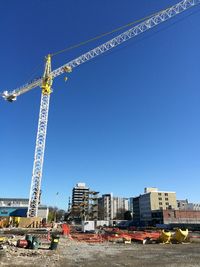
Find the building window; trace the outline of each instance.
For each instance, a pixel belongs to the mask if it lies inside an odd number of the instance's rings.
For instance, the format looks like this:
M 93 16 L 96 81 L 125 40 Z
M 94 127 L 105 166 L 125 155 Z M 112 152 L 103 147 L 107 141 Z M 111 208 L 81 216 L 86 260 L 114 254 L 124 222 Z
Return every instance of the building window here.
M 159 197 L 158 200 L 162 200 L 163 199 Z
M 167 207 L 169 204 L 168 202 L 165 203 Z
M 162 206 L 162 202 L 159 202 L 159 205 Z
M 168 196 L 168 193 L 165 193 L 165 196 Z
M 165 198 L 165 201 L 168 201 L 168 198 Z
M 159 193 L 157 194 L 160 196 L 163 194 Z

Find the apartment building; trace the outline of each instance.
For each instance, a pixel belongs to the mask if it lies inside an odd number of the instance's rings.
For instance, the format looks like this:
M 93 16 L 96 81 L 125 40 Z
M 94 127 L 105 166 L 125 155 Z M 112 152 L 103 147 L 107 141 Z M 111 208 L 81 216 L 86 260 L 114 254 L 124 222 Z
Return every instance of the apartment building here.
M 129 210 L 129 199 L 127 198 L 117 197 L 113 197 L 113 219 L 117 219 L 122 220 L 124 219 L 124 215 L 125 211 Z
M 100 197 L 98 201 L 99 207 L 99 219 L 108 221 L 117 219 L 120 220 L 120 219 L 123 220 L 124 218 L 124 214 L 129 208 L 129 200 L 128 198 L 114 197 L 112 193 L 108 194 L 103 194 L 102 197 Z
M 131 198 L 130 205 L 131 203 L 131 209 L 133 212 L 133 219 L 139 220 L 137 219 L 140 218 L 140 222 L 145 225 L 151 224 L 153 219 L 152 216 L 152 212 L 161 210 L 176 209 L 177 209 L 176 193 L 175 192 L 165 191 L 159 191 L 158 188 L 150 187 L 152 188 L 145 188 L 144 193 L 139 196 L 135 198 Z
M 98 219 L 100 220 L 104 220 L 108 221 L 113 219 L 113 194 L 111 193 L 109 194 L 103 194 L 98 200 L 98 208 L 99 212 Z

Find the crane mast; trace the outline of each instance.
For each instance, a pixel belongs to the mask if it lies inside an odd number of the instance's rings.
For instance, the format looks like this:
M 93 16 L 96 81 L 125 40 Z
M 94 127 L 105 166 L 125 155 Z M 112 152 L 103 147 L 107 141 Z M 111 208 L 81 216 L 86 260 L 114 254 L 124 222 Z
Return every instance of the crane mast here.
M 50 76 L 51 70 L 51 57 L 49 54 L 46 59 L 45 69 L 43 77 L 41 99 L 39 116 L 38 127 L 35 150 L 33 168 L 31 186 L 30 190 L 29 203 L 27 215 L 29 217 L 37 217 L 38 208 L 40 200 L 40 193 L 42 173 L 44 157 L 45 144 L 46 138 L 48 118 L 49 105 L 50 99 L 51 90 L 52 82 L 53 81 L 51 75 Z
M 46 58 L 45 68 L 43 77 L 36 79 L 32 82 L 24 85 L 14 90 L 9 92 L 5 91 L 1 94 L 4 99 L 11 102 L 15 100 L 19 96 L 39 86 L 42 88 L 41 102 L 40 107 L 38 127 L 34 159 L 33 170 L 32 176 L 28 211 L 27 216 L 32 217 L 37 216 L 38 207 L 40 199 L 40 193 L 44 155 L 46 137 L 47 129 L 49 105 L 51 90 L 52 83 L 54 78 L 66 72 L 71 72 L 72 69 L 96 57 L 134 37 L 164 22 L 196 5 L 200 4 L 200 0 L 184 0 L 171 7 L 159 12 L 133 27 L 108 41 L 89 51 L 58 68 L 53 71 L 51 69 L 51 55 L 49 54 Z

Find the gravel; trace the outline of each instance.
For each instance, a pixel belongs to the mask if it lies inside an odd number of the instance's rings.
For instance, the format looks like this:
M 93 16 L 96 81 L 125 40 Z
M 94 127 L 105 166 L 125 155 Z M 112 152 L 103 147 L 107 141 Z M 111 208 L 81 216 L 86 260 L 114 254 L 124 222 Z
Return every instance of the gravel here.
M 136 243 L 129 244 L 117 243 L 108 243 L 110 242 L 92 244 L 74 241 L 66 238 L 61 238 L 57 250 L 48 250 L 49 244 L 43 245 L 39 250 L 32 250 L 20 248 L 16 248 L 15 246 L 8 246 L 2 250 L 0 250 L 0 266 L 7 266 L 11 267 L 18 266 L 32 266 L 36 267 L 38 266 L 47 267 L 45 266 L 54 267 L 105 267 L 116 266 L 145 267 L 192 267 L 200 267 L 200 244 L 170 244 L 166 245 L 160 244 L 150 244 L 144 245 Z

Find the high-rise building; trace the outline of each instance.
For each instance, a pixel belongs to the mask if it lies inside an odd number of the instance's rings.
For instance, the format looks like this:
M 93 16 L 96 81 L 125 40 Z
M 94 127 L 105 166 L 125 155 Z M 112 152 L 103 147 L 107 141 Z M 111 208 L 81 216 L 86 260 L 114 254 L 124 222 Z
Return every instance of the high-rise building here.
M 80 220 L 96 220 L 98 217 L 98 192 L 94 191 L 90 191 L 89 187 L 87 187 L 85 183 L 79 183 L 73 188 L 72 193 L 72 201 L 71 214 L 73 218 L 73 219 Z
M 78 206 L 83 203 L 86 199 L 89 193 L 89 189 L 88 186 L 87 188 L 85 183 L 77 183 L 75 187 L 73 188 L 72 193 L 72 209 L 74 206 Z
M 124 213 L 129 210 L 129 199 L 127 198 L 117 197 L 113 197 L 113 219 L 124 220 Z
M 84 219 L 85 215 L 85 213 L 88 213 L 88 201 L 89 189 L 86 185 L 85 183 L 77 183 L 75 187 L 72 190 L 72 206 L 71 211 L 73 219 L 78 220 Z
M 99 216 L 98 216 L 100 220 L 112 220 L 119 219 L 117 220 L 124 219 L 124 215 L 125 211 L 127 211 L 129 207 L 128 202 L 128 198 L 115 197 L 114 198 L 112 193 L 108 194 L 103 194 L 102 197 L 100 197 L 98 201 L 99 207 Z
M 98 218 L 101 220 L 108 220 L 106 221 L 112 220 L 113 216 L 113 207 L 112 209 L 113 203 L 113 194 L 111 193 L 109 194 L 103 194 L 98 200 L 98 207 L 99 205 L 98 209 L 99 213 Z
M 132 214 L 133 220 L 134 221 L 137 223 L 141 222 L 140 221 L 140 198 L 139 196 L 137 197 L 131 197 L 130 200 L 130 210 Z

